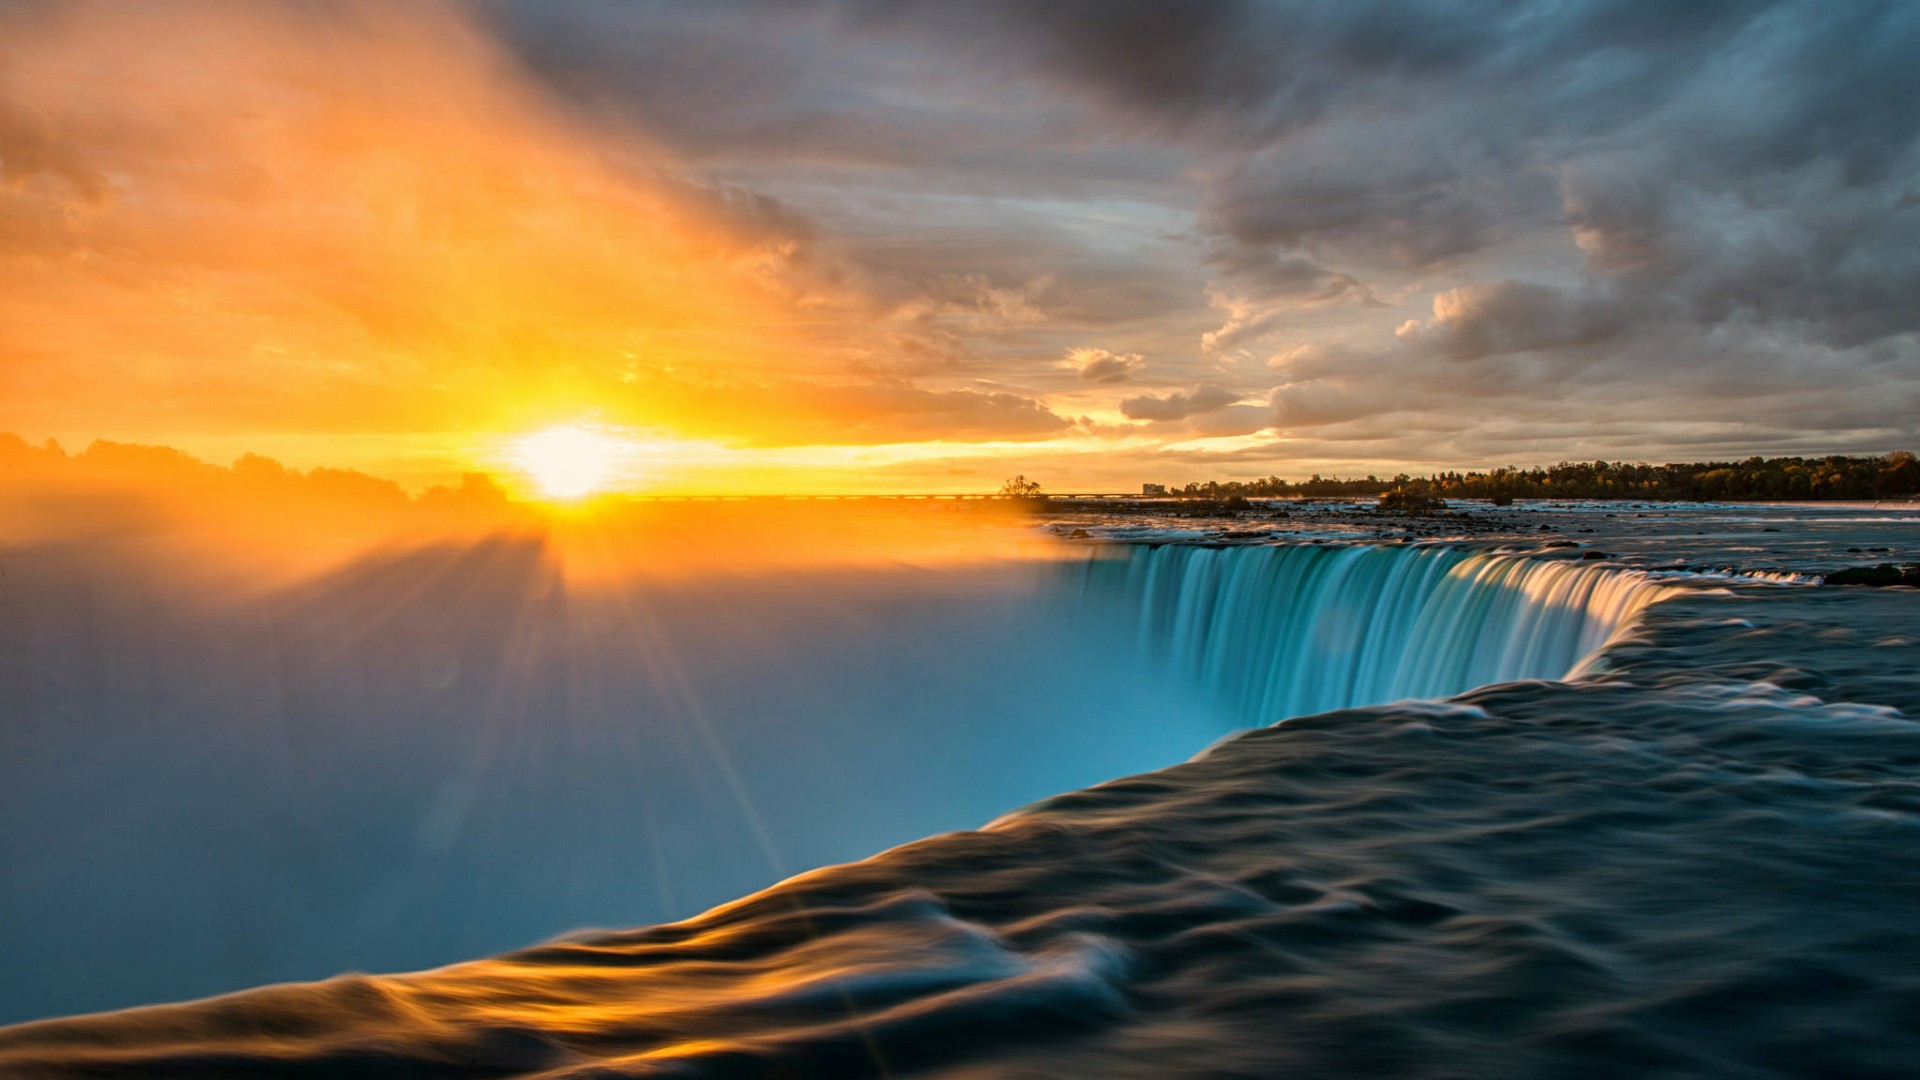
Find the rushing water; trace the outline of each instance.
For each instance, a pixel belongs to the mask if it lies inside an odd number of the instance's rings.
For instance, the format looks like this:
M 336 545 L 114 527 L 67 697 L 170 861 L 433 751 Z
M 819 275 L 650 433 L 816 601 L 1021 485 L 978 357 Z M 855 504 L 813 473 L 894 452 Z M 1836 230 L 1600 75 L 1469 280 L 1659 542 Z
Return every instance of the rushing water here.
M 1022 644 L 1069 632 L 1095 647 L 1052 673 L 1073 690 L 1029 710 L 1016 705 L 1040 684 L 1014 678 L 993 752 L 1064 743 L 1048 727 L 1095 732 L 1091 745 L 1147 738 L 1156 707 L 1184 700 L 1150 672 L 1160 662 L 1224 705 L 1176 726 L 1181 737 L 1345 705 L 1224 740 L 1192 762 L 1054 797 L 975 832 L 937 836 L 861 862 L 812 872 L 681 923 L 592 935 L 431 972 L 275 987 L 204 1002 L 0 1030 L 0 1073 L 67 1075 L 983 1076 L 1900 1076 L 1920 1057 L 1920 880 L 1910 854 L 1920 836 L 1920 616 L 1913 593 L 1648 577 L 1585 562 L 1428 547 L 1166 545 L 1109 549 L 1048 572 L 1030 598 L 981 616 L 982 629 L 1011 614 L 1077 608 Z M 840 784 L 869 766 L 857 724 L 842 728 Z M 897 640 L 901 612 L 864 626 Z
M 1142 655 L 1159 656 L 1219 692 L 1248 726 L 1356 705 L 1447 695 L 1501 680 L 1565 677 L 1664 589 L 1644 575 L 1582 562 L 1467 551 L 1456 548 L 1294 544 L 1223 547 L 1164 544 L 1116 547 L 1079 565 L 1083 603 L 1138 626 Z

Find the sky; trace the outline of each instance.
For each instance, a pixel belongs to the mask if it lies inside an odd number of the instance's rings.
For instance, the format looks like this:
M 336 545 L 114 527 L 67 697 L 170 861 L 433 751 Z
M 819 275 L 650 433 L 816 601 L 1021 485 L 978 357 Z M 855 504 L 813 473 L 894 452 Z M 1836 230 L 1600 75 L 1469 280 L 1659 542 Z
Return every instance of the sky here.
M 1057 491 L 1127 491 L 1144 482 L 1435 470 L 1582 459 L 1695 460 L 1765 454 L 1881 453 L 1920 445 L 1920 5 L 1896 2 L 1256 2 L 739 0 L 420 3 L 0 2 L 0 430 L 80 448 L 95 438 L 169 445 L 220 465 L 253 451 L 294 466 L 360 468 L 416 489 L 476 469 L 511 472 L 514 440 L 557 424 L 606 433 L 629 449 L 620 476 L 635 491 L 988 491 L 1017 471 Z

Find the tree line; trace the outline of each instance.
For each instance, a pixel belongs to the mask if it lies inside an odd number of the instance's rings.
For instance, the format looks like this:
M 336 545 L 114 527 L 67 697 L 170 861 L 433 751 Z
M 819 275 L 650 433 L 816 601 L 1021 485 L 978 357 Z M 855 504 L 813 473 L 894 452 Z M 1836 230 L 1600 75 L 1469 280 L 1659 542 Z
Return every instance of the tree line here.
M 1621 499 L 1658 501 L 1817 500 L 1872 500 L 1920 494 L 1920 465 L 1911 451 L 1897 451 L 1883 456 L 1751 457 L 1741 461 L 1653 464 L 1621 462 L 1563 462 L 1549 467 L 1503 467 L 1485 471 L 1446 471 L 1419 478 L 1405 473 L 1384 479 L 1373 475 L 1351 479 L 1315 475 L 1299 483 L 1273 476 L 1249 481 L 1206 481 L 1169 489 L 1168 494 L 1179 498 L 1221 500 L 1236 497 L 1362 497 L 1409 491 L 1440 498 L 1513 499 Z

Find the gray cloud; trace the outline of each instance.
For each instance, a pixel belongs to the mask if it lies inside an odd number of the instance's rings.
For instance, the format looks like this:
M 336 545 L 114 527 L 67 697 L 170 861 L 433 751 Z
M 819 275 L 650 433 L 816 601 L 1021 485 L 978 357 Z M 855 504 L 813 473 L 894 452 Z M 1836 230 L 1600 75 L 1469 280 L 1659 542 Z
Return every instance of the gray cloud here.
M 1632 313 L 1624 302 L 1605 292 L 1572 293 L 1546 286 L 1513 280 L 1461 286 L 1435 295 L 1431 320 L 1421 323 L 1409 321 L 1396 330 L 1401 340 L 1451 358 L 1466 360 L 1492 355 L 1599 344 L 1626 331 Z
M 1113 384 L 1127 381 L 1134 374 L 1145 366 L 1144 358 L 1137 353 L 1117 354 L 1104 349 L 1083 347 L 1070 350 L 1065 363 L 1074 368 L 1080 379 L 1093 383 Z
M 1475 137 L 1464 139 L 1455 124 L 1436 125 L 1431 116 L 1367 122 L 1292 138 L 1271 150 L 1250 155 L 1212 179 L 1203 222 L 1220 239 L 1223 263 L 1256 261 L 1259 253 L 1308 252 L 1323 261 L 1339 261 L 1356 267 L 1425 268 L 1467 255 L 1511 234 L 1518 224 L 1540 224 L 1553 212 L 1552 189 L 1545 179 L 1525 174 Z
M 1354 0 L 1282 4 L 1247 0 L 1070 0 L 1038 5 L 1012 0 L 964 5 L 854 0 L 836 6 L 859 24 L 935 36 L 980 64 L 1036 73 L 1080 95 L 1088 102 L 1160 135 L 1200 132 L 1210 138 L 1262 140 L 1291 131 L 1357 99 L 1394 93 L 1436 79 L 1461 76 L 1489 57 L 1499 32 L 1482 5 Z
M 1354 393 L 1342 387 L 1326 383 L 1307 383 L 1276 388 L 1269 399 L 1272 412 L 1270 425 L 1282 431 L 1294 431 L 1321 427 L 1353 420 L 1379 412 L 1382 402 L 1371 395 Z
M 1121 413 L 1131 419 L 1153 421 L 1177 421 L 1230 406 L 1240 401 L 1243 395 L 1220 386 L 1199 386 L 1188 392 L 1173 392 L 1161 396 L 1145 395 L 1124 399 L 1120 404 Z
M 812 4 L 497 6 L 494 14 L 529 59 L 569 98 L 635 114 L 649 129 L 708 158 L 817 175 L 823 163 L 896 175 L 871 193 L 896 205 L 929 207 L 924 184 L 993 184 L 993 190 L 1087 198 L 1106 193 L 1188 208 L 1204 269 L 1240 310 L 1213 330 L 1212 348 L 1237 348 L 1292 324 L 1286 306 L 1385 304 L 1435 268 L 1500 258 L 1481 281 L 1537 277 L 1499 252 L 1556 235 L 1581 245 L 1587 277 L 1616 283 L 1636 307 L 1685 309 L 1674 335 L 1728 321 L 1769 321 L 1812 340 L 1853 344 L 1912 330 L 1913 306 L 1899 302 L 1920 279 L 1910 184 L 1920 123 L 1917 13 L 1904 3 L 1829 5 L 1811 0 L 1731 0 L 1651 6 L 1618 0 L 1576 0 L 1548 10 L 1449 0 L 1273 3 L 1240 0 L 952 4 L 821 0 Z M 1055 308 L 1095 319 L 1124 305 L 1112 287 L 1061 274 Z M 1035 274 L 1074 260 L 1089 268 L 1090 238 L 1060 234 L 1045 251 L 1027 243 Z M 1169 147 L 1197 166 L 1186 180 Z M 1155 299 L 1170 310 L 1180 293 L 1163 289 Z M 946 273 L 982 273 L 961 260 Z M 1187 306 L 1207 300 L 1193 281 Z M 1074 162 L 1104 155 L 1097 170 Z

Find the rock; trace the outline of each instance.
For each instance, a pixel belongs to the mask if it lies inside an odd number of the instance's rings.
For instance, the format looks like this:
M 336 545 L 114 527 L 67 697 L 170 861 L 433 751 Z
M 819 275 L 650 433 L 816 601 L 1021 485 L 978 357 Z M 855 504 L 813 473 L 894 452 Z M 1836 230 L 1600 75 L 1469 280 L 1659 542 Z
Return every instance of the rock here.
M 1903 586 L 1920 587 L 1920 565 L 1909 565 L 1904 568 L 1884 563 L 1871 567 L 1852 567 L 1825 576 L 1825 583 L 1829 585 L 1860 585 L 1881 587 L 1892 586 Z
M 1397 490 L 1384 493 L 1379 497 L 1376 509 L 1383 511 L 1394 511 L 1408 514 L 1421 515 L 1441 511 L 1447 508 L 1445 501 L 1422 491 Z

